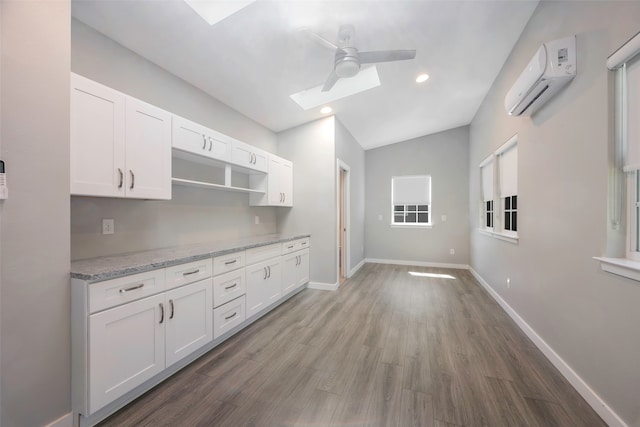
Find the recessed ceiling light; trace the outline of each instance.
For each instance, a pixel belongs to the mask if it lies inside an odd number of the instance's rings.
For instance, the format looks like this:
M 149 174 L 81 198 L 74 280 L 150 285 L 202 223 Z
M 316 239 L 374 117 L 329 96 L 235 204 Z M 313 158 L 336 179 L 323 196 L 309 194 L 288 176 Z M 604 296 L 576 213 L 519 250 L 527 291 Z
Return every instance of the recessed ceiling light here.
M 332 112 L 333 111 L 331 107 L 327 106 L 325 106 L 319 111 L 323 114 L 328 114 Z
M 416 82 L 419 83 L 425 82 L 427 79 L 428 81 L 429 75 L 427 74 L 421 74 L 416 78 Z
M 211 25 L 213 25 L 231 15 L 248 6 L 256 0 L 219 1 L 201 0 L 184 0 L 195 12 Z

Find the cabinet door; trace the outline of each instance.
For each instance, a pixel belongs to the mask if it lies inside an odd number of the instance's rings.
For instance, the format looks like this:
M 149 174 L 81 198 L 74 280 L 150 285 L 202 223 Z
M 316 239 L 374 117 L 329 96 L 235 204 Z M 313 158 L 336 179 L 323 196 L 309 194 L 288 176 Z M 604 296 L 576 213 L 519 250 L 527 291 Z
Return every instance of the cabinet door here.
M 282 206 L 293 207 L 293 166 L 292 162 L 283 159 L 280 169 L 279 179 L 281 191 L 284 193 Z
M 306 249 L 297 253 L 299 258 L 298 265 L 296 270 L 297 282 L 297 288 L 309 282 L 310 278 L 310 249 Z
M 172 116 L 172 147 L 184 151 L 205 156 L 209 147 L 206 134 L 206 128 L 202 126 L 178 116 Z
M 281 184 L 282 164 L 282 159 L 275 156 L 270 156 L 267 183 L 267 187 L 268 205 L 275 206 L 279 206 L 283 204 L 284 200 L 284 195 Z
M 171 116 L 168 112 L 133 98 L 126 97 L 126 125 L 125 129 L 126 153 L 125 189 L 127 197 L 150 199 L 171 199 Z
M 70 119 L 70 193 L 74 195 L 83 195 L 117 197 L 124 197 L 125 141 L 124 117 L 125 113 L 125 95 L 76 74 L 71 74 Z
M 212 278 L 166 292 L 166 363 L 167 367 L 180 360 L 199 348 L 212 341 L 213 337 L 213 322 L 212 317 L 213 313 Z
M 268 273 L 266 285 L 268 290 L 267 297 L 267 305 L 270 305 L 278 301 L 282 296 L 282 270 L 281 257 L 277 257 L 267 262 Z
M 165 366 L 165 356 L 164 323 L 167 319 L 164 303 L 164 295 L 160 294 L 130 303 L 89 316 L 89 396 L 89 409 L 91 414 L 141 384 L 163 370 Z
M 268 266 L 271 261 L 266 261 L 246 267 L 246 317 L 249 318 L 260 312 L 267 307 L 270 295 L 270 290 L 268 286 Z
M 285 295 L 297 288 L 299 278 L 297 272 L 298 274 L 298 264 L 299 260 L 297 251 L 293 253 L 283 256 L 282 257 L 282 295 Z
M 267 153 L 241 141 L 233 140 L 232 143 L 232 147 L 231 162 L 241 166 L 250 169 L 266 173 L 268 169 L 268 157 Z

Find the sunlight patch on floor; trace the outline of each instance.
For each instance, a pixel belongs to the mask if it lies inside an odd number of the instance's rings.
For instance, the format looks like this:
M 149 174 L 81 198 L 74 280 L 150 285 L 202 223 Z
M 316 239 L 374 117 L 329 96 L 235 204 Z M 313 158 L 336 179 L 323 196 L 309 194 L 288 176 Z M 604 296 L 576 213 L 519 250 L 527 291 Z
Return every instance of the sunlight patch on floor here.
M 438 278 L 455 279 L 455 277 L 447 274 L 427 273 L 410 271 L 409 274 L 413 276 L 423 277 Z

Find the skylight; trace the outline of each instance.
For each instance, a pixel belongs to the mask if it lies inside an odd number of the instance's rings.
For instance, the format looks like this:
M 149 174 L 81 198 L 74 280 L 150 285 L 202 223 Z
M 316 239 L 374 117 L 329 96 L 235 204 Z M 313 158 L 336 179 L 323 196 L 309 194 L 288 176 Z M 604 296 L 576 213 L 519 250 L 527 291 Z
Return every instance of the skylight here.
M 215 0 L 184 0 L 188 5 L 210 25 L 213 25 L 253 3 L 256 0 Z

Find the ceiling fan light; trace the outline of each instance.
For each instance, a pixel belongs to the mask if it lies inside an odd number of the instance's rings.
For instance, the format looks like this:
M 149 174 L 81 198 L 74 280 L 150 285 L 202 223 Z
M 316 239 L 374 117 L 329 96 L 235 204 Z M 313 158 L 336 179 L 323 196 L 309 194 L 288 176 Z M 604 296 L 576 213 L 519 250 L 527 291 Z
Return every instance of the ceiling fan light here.
M 357 60 L 347 59 L 339 62 L 335 65 L 335 70 L 336 74 L 341 78 L 347 78 L 355 76 L 358 72 L 360 68 L 360 64 Z

